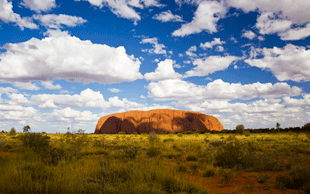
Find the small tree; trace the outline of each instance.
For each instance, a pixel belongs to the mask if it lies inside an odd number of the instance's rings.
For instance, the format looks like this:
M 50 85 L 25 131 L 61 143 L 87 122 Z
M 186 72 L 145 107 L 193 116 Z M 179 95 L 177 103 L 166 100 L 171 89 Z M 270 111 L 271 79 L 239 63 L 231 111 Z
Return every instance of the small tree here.
M 76 132 L 79 134 L 84 134 L 85 132 L 85 130 L 81 129 L 80 129 Z
M 16 135 L 16 131 L 14 127 L 12 128 L 11 129 L 9 133 L 10 136 L 15 136 Z
M 276 128 L 279 133 L 280 131 L 280 126 L 281 124 L 277 122 L 276 124 Z
M 26 133 L 30 132 L 30 128 L 31 129 L 29 125 L 23 127 L 23 132 Z
M 237 126 L 236 127 L 236 132 L 239 134 L 243 134 L 244 132 L 244 125 L 239 125 Z

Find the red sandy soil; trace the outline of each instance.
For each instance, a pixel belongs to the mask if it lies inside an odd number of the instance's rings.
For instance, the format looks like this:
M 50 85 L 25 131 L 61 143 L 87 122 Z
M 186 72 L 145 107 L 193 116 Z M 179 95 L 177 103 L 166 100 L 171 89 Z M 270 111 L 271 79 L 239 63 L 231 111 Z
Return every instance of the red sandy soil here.
M 285 191 L 281 191 L 274 188 L 275 181 L 278 174 L 284 175 L 288 175 L 289 171 L 273 172 L 250 172 L 240 171 L 234 172 L 234 177 L 225 185 L 222 181 L 219 175 L 216 175 L 212 177 L 201 177 L 200 173 L 192 174 L 188 172 L 186 173 L 182 173 L 171 171 L 174 177 L 185 178 L 186 181 L 190 183 L 208 188 L 211 194 L 233 194 L 231 193 L 242 194 L 248 193 L 257 194 L 295 194 L 300 193 L 296 190 L 292 190 L 288 189 Z M 163 165 L 167 170 L 175 168 L 176 164 L 175 160 L 171 159 L 164 159 L 165 165 Z M 269 173 L 270 177 L 265 183 L 258 183 L 256 176 L 258 176 L 265 173 Z M 252 185 L 252 190 L 242 188 L 247 185 Z M 266 183 L 269 184 L 269 190 L 265 189 L 266 187 Z M 185 161 L 185 155 L 181 158 Z

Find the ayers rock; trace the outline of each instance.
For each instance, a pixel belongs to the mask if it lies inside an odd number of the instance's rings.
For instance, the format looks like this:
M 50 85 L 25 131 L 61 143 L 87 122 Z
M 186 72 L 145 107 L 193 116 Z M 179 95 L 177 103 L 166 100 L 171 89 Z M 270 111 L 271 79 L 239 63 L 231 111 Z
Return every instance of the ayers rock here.
M 145 132 L 148 133 L 152 131 L 159 132 L 179 132 L 196 130 L 199 131 L 214 130 L 219 131 L 223 130 L 223 126 L 217 118 L 197 112 L 177 110 L 165 109 L 154 109 L 156 110 L 144 111 L 130 111 L 121 113 L 117 113 L 105 116 L 100 118 L 98 122 L 96 127 L 95 134 L 114 134 L 123 131 L 127 133 L 131 133 L 136 132 L 141 133 Z

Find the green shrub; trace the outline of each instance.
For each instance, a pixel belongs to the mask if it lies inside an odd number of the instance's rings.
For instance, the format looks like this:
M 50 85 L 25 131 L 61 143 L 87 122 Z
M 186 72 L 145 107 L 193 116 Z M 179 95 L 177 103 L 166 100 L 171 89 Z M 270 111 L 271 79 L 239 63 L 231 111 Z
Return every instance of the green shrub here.
M 176 171 L 179 172 L 187 172 L 187 168 L 188 169 L 186 165 L 182 164 L 180 164 L 176 167 Z
M 240 125 L 236 126 L 236 133 L 242 135 L 244 132 L 244 125 Z
M 292 163 L 290 162 L 286 164 L 285 163 L 284 169 L 287 170 L 291 170 L 292 166 Z
M 243 167 L 244 167 L 249 171 L 261 172 L 264 171 L 280 171 L 284 169 L 284 167 L 283 163 L 280 163 L 281 160 L 277 151 L 268 151 L 261 154 L 257 154 L 252 152 L 248 152 L 242 160 L 241 162 Z
M 160 154 L 161 152 L 161 151 L 154 147 L 150 147 L 147 152 L 146 154 L 150 157 L 154 157 Z
M 190 155 L 186 157 L 186 161 L 197 161 L 197 157 L 192 155 Z
M 275 188 L 280 190 L 283 191 L 290 187 L 292 185 L 292 181 L 290 177 L 286 175 L 277 175 L 276 177 Z
M 134 132 L 131 134 L 135 135 L 138 135 L 138 132 Z
M 163 142 L 163 143 L 170 142 L 174 142 L 175 140 L 171 138 L 166 138 L 168 139 L 164 139 Z
M 118 134 L 125 134 L 127 133 L 123 131 L 119 131 L 121 132 L 118 132 Z
M 196 171 L 199 167 L 197 163 L 193 162 L 189 164 L 190 169 L 194 171 Z
M 64 148 L 53 148 L 49 145 L 50 141 L 50 137 L 46 135 L 44 135 L 40 133 L 26 133 L 20 136 L 19 135 L 19 139 L 22 143 L 25 148 L 29 148 L 42 159 L 43 162 L 49 165 L 53 165 L 56 166 L 61 159 L 65 156 L 65 152 Z
M 209 168 L 205 170 L 202 174 L 203 177 L 209 177 L 214 176 L 216 172 L 215 173 L 215 169 L 211 168 Z
M 228 169 L 229 170 L 222 170 L 221 174 L 220 172 L 221 176 L 221 180 L 226 184 L 233 178 L 233 174 L 232 170 Z
M 39 153 L 47 151 L 49 149 L 49 145 L 50 137 L 46 135 L 43 135 L 39 133 L 26 133 L 20 136 L 19 135 L 19 140 L 22 142 L 24 147 L 27 147 L 31 149 L 36 153 Z
M 10 136 L 15 136 L 16 134 L 16 130 L 13 126 L 13 129 L 12 127 L 9 133 Z
M 128 148 L 123 150 L 123 154 L 126 158 L 127 157 L 131 159 L 134 159 L 138 153 L 138 151 L 136 147 L 132 146 L 131 146 Z
M 184 135 L 181 133 L 177 133 L 178 138 L 179 137 L 182 137 Z
M 251 133 L 250 131 L 244 131 L 243 135 L 246 135 L 244 136 L 248 137 L 252 134 Z
M 289 175 L 290 175 L 292 179 L 292 183 L 293 187 L 290 189 L 300 189 L 307 193 L 310 193 L 310 167 L 299 167 L 297 166 L 290 171 Z
M 249 191 L 247 192 L 252 192 L 253 190 L 253 185 L 243 185 L 242 190 Z
M 159 139 L 155 132 L 154 131 L 150 132 L 150 133 L 148 137 L 148 139 L 152 146 L 154 145 L 154 143 L 159 141 Z
M 181 155 L 169 154 L 167 154 L 166 157 L 170 159 L 177 158 Z
M 181 151 L 183 149 L 179 148 L 176 144 L 173 144 L 172 147 L 174 149 L 177 151 Z
M 214 165 L 219 166 L 230 168 L 232 168 L 238 165 L 242 164 L 242 161 L 245 156 L 246 151 L 244 146 L 238 139 L 234 138 L 233 140 L 228 142 L 225 144 L 220 148 L 218 150 L 215 155 L 215 161 Z
M 266 174 L 262 174 L 258 177 L 257 178 L 257 182 L 261 183 L 265 183 L 270 177 L 270 174 L 268 173 L 264 173 Z
M 97 139 L 93 141 L 93 146 L 96 147 L 100 147 L 104 148 L 105 146 L 105 139 L 103 138 L 99 140 L 97 140 Z

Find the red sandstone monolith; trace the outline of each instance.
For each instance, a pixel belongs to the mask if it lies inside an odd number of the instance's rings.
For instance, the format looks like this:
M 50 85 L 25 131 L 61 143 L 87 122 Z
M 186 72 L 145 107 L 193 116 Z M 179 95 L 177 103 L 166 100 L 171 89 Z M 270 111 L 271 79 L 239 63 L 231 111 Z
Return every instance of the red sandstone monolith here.
M 96 127 L 95 134 L 115 134 L 121 131 L 128 133 L 136 132 L 141 133 L 145 132 L 148 133 L 152 131 L 159 132 L 179 132 L 196 130 L 197 131 L 206 131 L 207 129 L 212 130 L 219 131 L 223 130 L 223 126 L 217 118 L 197 112 L 177 110 L 167 109 L 154 109 L 156 110 L 144 111 L 130 111 L 122 113 L 117 113 L 105 116 L 100 118 L 98 122 Z

